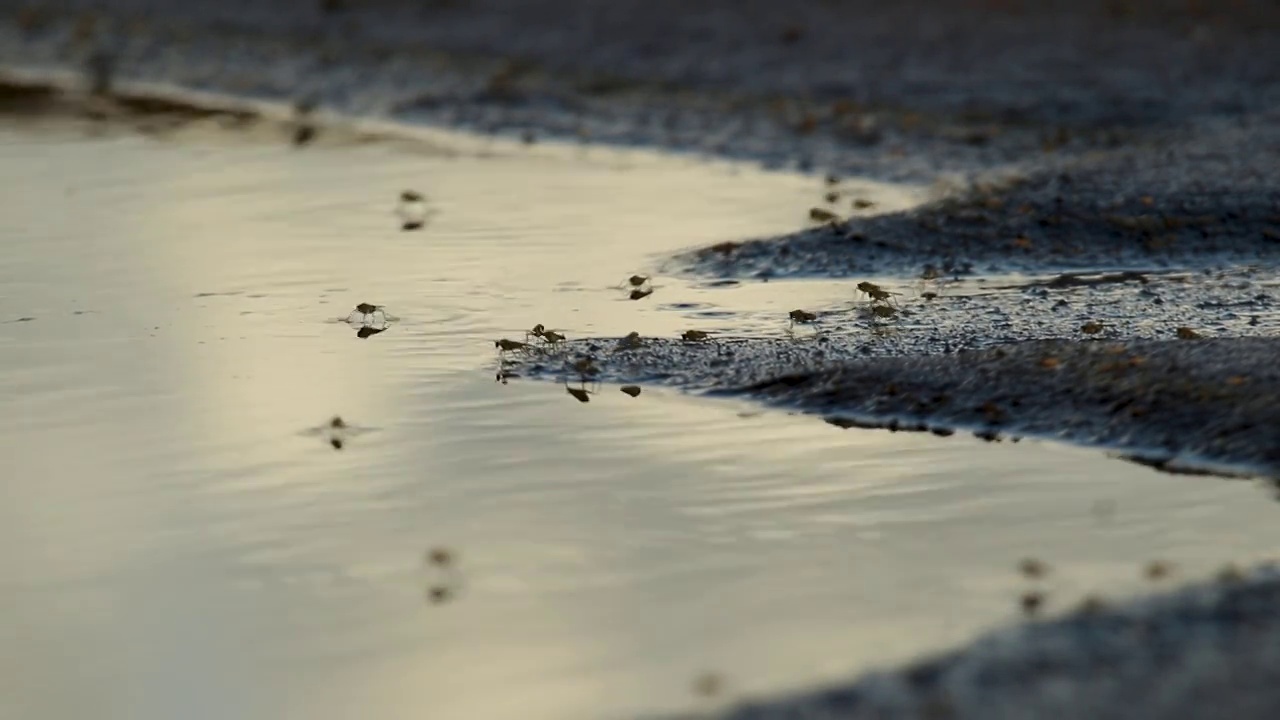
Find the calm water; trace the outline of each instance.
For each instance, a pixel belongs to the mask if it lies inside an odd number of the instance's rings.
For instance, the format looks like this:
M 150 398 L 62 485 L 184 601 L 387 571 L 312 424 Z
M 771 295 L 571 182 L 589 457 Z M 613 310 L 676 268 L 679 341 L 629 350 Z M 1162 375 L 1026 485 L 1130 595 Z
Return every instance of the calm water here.
M 1027 442 L 1015 445 L 838 429 L 812 419 L 648 389 L 634 400 L 609 387 L 585 406 L 551 383 L 494 383 L 493 341 L 541 322 L 571 335 L 674 334 L 689 327 L 757 334 L 784 332 L 786 310 L 848 301 L 845 283 L 773 283 L 720 289 L 660 276 L 653 298 L 629 303 L 613 285 L 684 247 L 795 229 L 821 191 L 816 179 L 600 149 L 513 148 L 364 146 L 293 148 L 205 131 L 165 140 L 123 134 L 89 137 L 75 127 L 0 127 L 0 456 L 0 718 L 557 718 L 618 718 L 699 706 L 689 684 L 703 671 L 722 675 L 730 697 L 792 689 L 945 647 L 1016 616 L 1016 560 L 1030 553 L 1051 562 L 1050 603 L 1061 608 L 1094 591 L 1116 596 L 1143 590 L 1139 564 L 1157 557 L 1175 562 L 1182 577 L 1202 575 L 1223 562 L 1267 557 L 1280 539 L 1277 503 L 1253 483 L 1165 476 L 1091 452 Z M 460 583 L 452 603 L 428 604 L 423 551 L 438 544 L 458 552 Z M 393 210 L 403 188 L 424 190 L 439 213 L 424 232 L 400 233 Z M 361 341 L 341 319 L 360 300 L 385 304 L 393 317 L 389 331 Z M 366 429 L 339 452 L 306 431 L 337 413 Z M 866 186 L 863 194 L 892 209 L 923 197 L 913 188 Z

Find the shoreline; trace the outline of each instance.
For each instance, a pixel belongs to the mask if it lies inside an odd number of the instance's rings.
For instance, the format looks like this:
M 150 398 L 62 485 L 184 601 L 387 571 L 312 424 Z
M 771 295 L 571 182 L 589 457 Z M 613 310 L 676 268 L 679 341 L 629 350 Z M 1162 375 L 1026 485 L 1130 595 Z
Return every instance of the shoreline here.
M 861 217 L 776 238 L 748 239 L 671 258 L 672 271 L 724 278 L 892 277 L 908 284 L 931 267 L 958 280 L 990 272 L 1138 271 L 1146 280 L 1036 286 L 905 299 L 903 319 L 888 324 L 859 316 L 862 306 L 819 308 L 824 332 L 801 340 L 653 340 L 638 349 L 615 352 L 616 337 L 573 341 L 565 354 L 527 363 L 529 375 L 556 376 L 580 354 L 594 357 L 602 380 L 657 382 L 799 408 L 839 425 L 1040 436 L 1119 449 L 1165 470 L 1253 468 L 1278 478 L 1275 358 L 1280 350 L 1280 189 L 1266 173 L 1280 162 L 1280 9 L 1263 2 L 1240 2 L 1233 12 L 1195 3 L 1045 3 L 1042 11 L 1011 1 L 988 28 L 971 19 L 969 3 L 911 1 L 885 10 L 870 2 L 751 4 L 759 24 L 733 24 L 733 3 L 708 1 L 689 13 L 641 13 L 641 3 L 616 3 L 617 22 L 597 8 L 567 22 L 555 12 L 566 2 L 497 3 L 470 16 L 470 3 L 351 2 L 329 15 L 306 3 L 281 13 L 243 3 L 202 3 L 148 18 L 140 1 L 61 0 L 55 6 L 0 15 L 0 63 L 62 68 L 70 82 L 91 52 L 109 50 L 120 82 L 155 82 L 282 104 L 316 100 L 321 111 L 502 135 L 707 154 L 803 171 L 952 185 L 949 196 L 912 212 Z M 1040 711 L 1064 718 L 1209 719 L 1231 701 L 1233 718 L 1269 718 L 1280 699 L 1271 677 L 1280 661 L 1264 640 L 1280 629 L 1275 572 L 1261 570 L 1223 585 L 1192 585 L 1095 613 L 1007 629 L 932 661 L 863 677 L 837 689 L 742 706 L 729 718 L 1013 718 Z M 288 125 L 294 118 L 139 103 L 134 116 L 175 115 Z M 938 12 L 909 32 L 894 29 L 927 7 Z M 852 80 L 840 75 L 849 52 L 861 62 Z M 1079 330 L 1094 321 L 1105 327 L 1101 342 Z M 37 90 L 4 98 L 43 102 Z M 1183 326 L 1206 339 L 1178 339 Z M 1183 270 L 1179 281 L 1152 270 Z M 898 66 L 907 77 L 880 76 Z
M 1276 640 L 1280 627 L 1274 608 L 1280 596 L 1280 575 L 1270 563 L 1246 573 L 1228 565 L 1214 579 L 1190 583 L 1183 588 L 1111 606 L 1099 598 L 1055 619 L 1033 621 L 988 632 L 960 650 L 941 653 L 897 669 L 868 673 L 852 683 L 800 692 L 782 698 L 747 702 L 720 716 L 727 720 L 896 720 L 900 719 L 1009 720 L 1033 717 L 1110 719 L 1137 718 L 1196 720 L 1225 717 L 1253 719 L 1271 717 L 1280 699 L 1272 677 L 1280 661 Z
M 570 0 L 515 2 L 354 0 L 259 7 L 247 2 L 201 2 L 159 9 L 141 0 L 62 0 L 0 14 L 0 62 L 80 69 L 94 53 L 106 55 L 118 76 L 285 102 L 313 99 L 321 109 L 519 137 L 525 135 L 710 154 L 785 167 L 895 180 L 930 180 L 942 173 L 970 174 L 1002 167 L 1044 166 L 1183 128 L 1202 119 L 1256 114 L 1280 107 L 1280 94 L 1266 60 L 1280 58 L 1269 38 L 1280 25 L 1280 11 L 1264 2 L 1248 0 L 1227 11 L 1175 2 L 991 3 L 988 9 L 958 0 L 920 0 L 888 6 L 866 0 L 742 4 L 711 0 L 657 9 L 636 0 L 611 3 Z M 1099 73 L 1102 67 L 1121 67 L 1124 73 Z

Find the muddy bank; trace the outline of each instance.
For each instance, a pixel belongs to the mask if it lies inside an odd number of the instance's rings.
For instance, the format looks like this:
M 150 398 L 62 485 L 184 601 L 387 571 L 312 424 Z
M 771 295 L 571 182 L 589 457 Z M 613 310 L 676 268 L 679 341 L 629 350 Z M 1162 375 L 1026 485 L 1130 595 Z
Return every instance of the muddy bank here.
M 747 4 L 707 0 L 659 11 L 642 2 L 400 2 L 396 0 L 258 4 L 202 2 L 163 8 L 138 0 L 63 0 L 0 10 L 0 63 L 86 72 L 85 81 L 159 81 L 246 97 L 305 102 L 323 109 L 525 137 L 654 146 L 881 178 L 936 182 L 953 197 L 918 213 L 869 218 L 846 194 L 826 208 L 851 223 L 684 256 L 672 267 L 729 276 L 841 275 L 872 272 L 916 274 L 930 266 L 953 272 L 1225 263 L 1273 256 L 1280 244 L 1280 195 L 1267 175 L 1280 155 L 1275 116 L 1280 106 L 1280 13 L 1273 3 L 1239 2 L 1228 7 L 1186 2 L 973 3 L 945 0 L 886 4 L 864 1 Z
M 1272 116 L 1208 124 L 1173 141 L 1125 148 L 1027 175 L 1011 175 L 966 183 L 953 196 L 914 211 L 860 218 L 845 197 L 833 204 L 814 203 L 847 218 L 793 235 L 699 249 L 677 258 L 670 268 L 726 277 L 839 276 L 885 274 L 921 275 L 931 270 L 942 275 L 1063 269 L 1133 267 L 1208 267 L 1239 263 L 1274 263 L 1280 256 L 1280 189 L 1272 171 L 1280 162 L 1280 136 Z
M 0 10 L 0 61 L 20 65 L 80 67 L 95 54 L 105 55 L 120 80 L 147 80 L 274 99 L 312 98 L 323 108 L 518 135 L 659 146 L 889 178 L 931 179 L 939 172 L 966 172 L 1011 164 L 1036 167 L 1179 129 L 1199 118 L 1252 115 L 1280 106 L 1279 9 L 1260 0 L 1230 5 L 1179 2 L 987 3 L 935 0 L 885 4 L 868 0 L 773 2 L 576 2 L 571 0 L 418 2 L 394 0 L 297 0 L 288 3 L 202 2 L 160 7 L 141 0 L 60 0 Z
M 772 402 L 789 404 L 823 414 L 833 425 L 856 426 L 877 418 L 881 427 L 928 430 L 946 434 L 957 428 L 972 430 L 976 436 L 995 441 L 1007 433 L 1037 435 L 1121 449 L 1169 468 L 1254 471 L 1280 478 L 1280 414 L 1269 391 L 1280 379 L 1274 363 L 1280 342 L 1272 338 L 1122 343 L 1049 341 L 1025 343 L 943 357 L 887 358 L 780 376 L 738 389 L 742 392 Z
M 1072 719 L 1206 720 L 1225 717 L 1247 720 L 1271 718 L 1280 702 L 1280 687 L 1275 682 L 1275 669 L 1280 663 L 1280 623 L 1273 609 L 1280 600 L 1280 575 L 1270 565 L 1247 575 L 1226 567 L 1215 581 L 1198 584 L 1171 594 L 1108 608 L 1104 603 L 1082 608 L 1061 619 L 1002 630 L 980 639 L 964 649 L 889 672 L 872 673 L 851 684 L 780 699 L 745 704 L 724 714 L 726 720 L 940 719 L 1009 720 L 1038 717 Z
M 626 343 L 583 342 L 566 354 L 522 364 L 523 372 L 558 376 L 569 382 L 597 379 L 619 382 L 661 382 L 752 398 L 818 415 L 841 427 L 872 427 L 951 434 L 960 430 L 990 440 L 1029 435 L 1115 449 L 1168 470 L 1264 475 L 1280 479 L 1280 415 L 1272 390 L 1280 380 L 1274 360 L 1280 350 L 1280 339 L 1266 337 L 1112 342 L 1032 341 L 933 355 L 906 355 L 817 337 L 803 342 L 758 340 L 716 341 L 649 340 L 636 349 Z M 582 357 L 592 357 L 590 368 L 583 372 Z M 882 353 L 880 357 L 856 357 L 863 354 Z

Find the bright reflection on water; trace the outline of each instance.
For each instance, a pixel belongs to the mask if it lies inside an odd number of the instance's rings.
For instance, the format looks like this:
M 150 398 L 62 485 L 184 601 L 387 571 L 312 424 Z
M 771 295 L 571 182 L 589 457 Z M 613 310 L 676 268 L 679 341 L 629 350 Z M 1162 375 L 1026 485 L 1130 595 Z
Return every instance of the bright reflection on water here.
M 1183 577 L 1259 556 L 1280 539 L 1274 504 L 1251 483 L 1165 476 L 1081 450 L 839 430 L 815 420 L 648 389 L 635 400 L 607 387 L 585 406 L 551 383 L 495 383 L 492 341 L 542 322 L 571 335 L 672 334 L 690 327 L 780 334 L 787 310 L 847 302 L 847 283 L 776 283 L 719 289 L 659 276 L 654 297 L 630 303 L 613 286 L 678 248 L 791 230 L 822 193 L 814 179 L 599 150 L 503 150 L 491 155 L 410 153 L 384 146 L 294 149 L 204 134 L 173 141 L 12 128 L 0 132 L 0 239 L 0 453 L 5 459 L 0 526 L 0 695 L 15 718 L 594 718 L 697 707 L 689 683 L 702 671 L 721 673 L 731 694 L 786 690 L 938 649 L 1016 616 L 1016 559 L 1031 553 L 1051 562 L 1050 604 L 1062 607 L 1095 590 L 1111 596 L 1140 590 L 1139 563 L 1158 557 L 1174 561 Z M 442 544 L 458 552 L 464 582 L 454 603 L 429 605 L 423 551 Z M 404 188 L 426 191 L 438 214 L 424 232 L 400 233 L 392 210 Z M 340 319 L 359 301 L 385 304 L 395 320 L 387 332 L 362 341 Z M 303 431 L 336 414 L 370 429 L 338 452 Z M 858 191 L 891 210 L 918 200 L 915 190 L 868 186 Z

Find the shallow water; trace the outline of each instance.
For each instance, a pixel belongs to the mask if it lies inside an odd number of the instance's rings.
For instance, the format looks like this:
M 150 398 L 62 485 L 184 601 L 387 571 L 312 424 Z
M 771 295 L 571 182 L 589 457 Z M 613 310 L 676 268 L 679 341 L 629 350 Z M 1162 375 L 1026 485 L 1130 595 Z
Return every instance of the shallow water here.
M 391 145 L 292 148 L 207 130 L 167 140 L 57 125 L 0 129 L 0 238 L 0 453 L 7 459 L 0 515 L 0 691 L 9 717 L 207 718 L 618 717 L 699 707 L 689 685 L 703 671 L 723 676 L 729 698 L 796 688 L 943 648 L 1015 617 L 1023 582 L 1012 567 L 1025 554 L 1049 560 L 1051 610 L 1096 591 L 1112 597 L 1142 590 L 1141 563 L 1170 559 L 1182 578 L 1268 555 L 1280 540 L 1276 503 L 1252 483 L 1168 476 L 1087 451 L 1028 442 L 1015 445 L 835 428 L 814 419 L 649 389 L 633 399 L 608 386 L 583 405 L 549 382 L 496 383 L 493 342 L 541 322 L 571 335 L 674 334 L 688 327 L 749 334 L 783 333 L 787 309 L 845 303 L 852 291 L 839 283 L 775 283 L 717 287 L 695 280 L 655 276 L 655 295 L 633 303 L 615 285 L 682 248 L 794 229 L 822 192 L 814 179 L 635 153 L 545 147 L 406 152 Z M 449 579 L 424 567 L 423 551 L 439 544 L 458 552 L 460 584 L 451 603 L 426 603 L 427 586 Z M 424 190 L 438 213 L 423 232 L 400 232 L 393 210 L 403 188 Z M 361 341 L 341 318 L 359 301 L 385 303 L 392 318 L 387 331 Z M 362 429 L 338 452 L 309 430 L 337 413 Z M 919 189 L 869 185 L 860 191 L 891 210 L 920 200 Z

